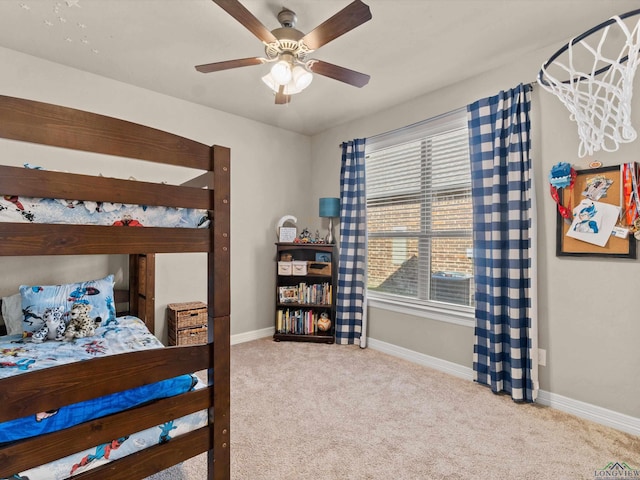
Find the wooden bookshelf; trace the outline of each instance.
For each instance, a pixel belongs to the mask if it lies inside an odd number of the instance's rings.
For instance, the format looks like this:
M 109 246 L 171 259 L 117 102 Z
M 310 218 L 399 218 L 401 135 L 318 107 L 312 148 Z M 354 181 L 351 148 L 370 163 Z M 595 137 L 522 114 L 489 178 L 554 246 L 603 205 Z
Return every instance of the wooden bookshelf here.
M 322 343 L 335 343 L 335 323 L 336 313 L 335 290 L 337 274 L 337 255 L 335 245 L 331 244 L 305 243 L 276 243 L 276 261 L 277 265 L 276 282 L 275 330 L 274 341 L 298 341 Z M 323 317 L 328 317 L 330 324 L 329 329 L 323 329 Z

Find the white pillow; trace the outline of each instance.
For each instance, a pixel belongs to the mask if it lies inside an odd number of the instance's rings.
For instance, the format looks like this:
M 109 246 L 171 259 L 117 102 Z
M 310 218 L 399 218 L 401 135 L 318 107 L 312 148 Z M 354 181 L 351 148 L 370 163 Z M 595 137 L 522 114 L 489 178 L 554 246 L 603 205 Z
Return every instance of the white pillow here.
M 6 297 L 2 297 L 2 308 L 1 312 L 9 335 L 18 334 L 22 332 L 22 327 L 23 315 L 21 305 L 21 295 L 19 293 Z

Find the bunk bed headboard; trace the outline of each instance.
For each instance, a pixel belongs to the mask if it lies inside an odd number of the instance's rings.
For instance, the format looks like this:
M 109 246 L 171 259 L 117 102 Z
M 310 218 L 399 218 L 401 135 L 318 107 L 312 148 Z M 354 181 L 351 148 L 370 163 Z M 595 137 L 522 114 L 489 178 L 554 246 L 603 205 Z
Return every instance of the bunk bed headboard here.
M 30 100 L 0 96 L 0 138 L 205 170 L 205 175 L 212 180 L 207 189 L 23 168 L 0 165 L 0 194 L 121 203 L 204 209 L 209 210 L 210 228 L 129 228 L 89 225 L 65 225 L 0 222 L 0 255 L 8 256 L 103 254 L 126 254 L 130 256 L 130 310 L 140 317 L 153 310 L 153 296 L 149 297 L 149 282 L 153 281 L 153 260 L 156 253 L 181 252 L 207 252 L 208 342 L 206 346 L 182 347 L 168 347 L 170 351 L 192 349 L 207 353 L 209 378 L 211 397 L 210 415 L 211 433 L 206 435 L 209 454 L 209 479 L 228 479 L 230 467 L 229 447 L 230 289 L 230 150 L 225 147 L 207 145 L 146 126 L 102 115 Z M 153 459 L 148 467 L 137 467 L 136 472 L 152 473 Z

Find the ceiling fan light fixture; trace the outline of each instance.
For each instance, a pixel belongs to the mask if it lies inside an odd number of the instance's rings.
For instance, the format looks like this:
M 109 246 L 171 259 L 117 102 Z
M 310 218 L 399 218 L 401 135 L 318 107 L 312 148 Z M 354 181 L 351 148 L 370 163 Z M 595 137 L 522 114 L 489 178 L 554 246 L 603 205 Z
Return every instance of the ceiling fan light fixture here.
M 313 79 L 312 73 L 298 65 L 294 67 L 292 74 L 292 80 L 297 88 L 301 91 L 307 88 L 311 83 Z
M 291 66 L 289 62 L 285 60 L 280 60 L 273 65 L 270 72 L 271 76 L 275 82 L 279 85 L 286 85 L 291 81 L 292 77 L 292 71 Z
M 270 73 L 263 76 L 262 80 L 273 92 L 278 93 L 280 86 L 273 78 Z M 287 95 L 291 95 L 299 93 L 303 90 L 297 88 L 295 82 L 292 80 L 284 86 L 282 94 Z
M 279 86 L 275 81 L 272 76 L 271 73 L 268 73 L 262 77 L 262 81 L 272 90 L 276 92 L 278 91 L 279 87 Z
M 293 95 L 301 92 L 310 85 L 313 79 L 312 73 L 298 65 L 294 67 L 291 80 L 285 85 L 282 93 L 286 95 Z M 277 93 L 280 89 L 280 85 L 270 72 L 262 77 L 262 81 L 273 91 Z

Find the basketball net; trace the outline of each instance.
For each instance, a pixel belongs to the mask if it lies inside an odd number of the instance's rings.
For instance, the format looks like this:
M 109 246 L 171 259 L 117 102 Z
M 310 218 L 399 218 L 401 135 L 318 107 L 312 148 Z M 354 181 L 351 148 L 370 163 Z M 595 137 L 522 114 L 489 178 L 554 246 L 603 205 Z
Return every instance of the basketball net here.
M 574 39 L 566 45 L 567 63 L 559 62 L 556 57 L 565 50 L 562 50 L 541 67 L 537 82 L 545 89 L 556 95 L 564 104 L 570 113 L 570 118 L 577 123 L 580 144 L 578 153 L 580 158 L 601 150 L 609 152 L 616 151 L 621 143 L 627 143 L 636 139 L 637 134 L 631 123 L 631 104 L 634 76 L 639 62 L 640 34 L 640 18 L 632 30 L 617 16 L 613 16 L 609 24 L 600 29 L 596 28 Z M 612 28 L 618 36 L 620 31 L 626 39 L 622 48 L 615 59 L 603 53 L 603 45 Z M 581 71 L 576 66 L 578 53 L 586 55 L 591 62 L 591 71 Z M 560 80 L 549 71 L 559 70 L 557 74 L 569 80 Z M 597 41 L 597 46 L 590 45 L 587 40 Z

